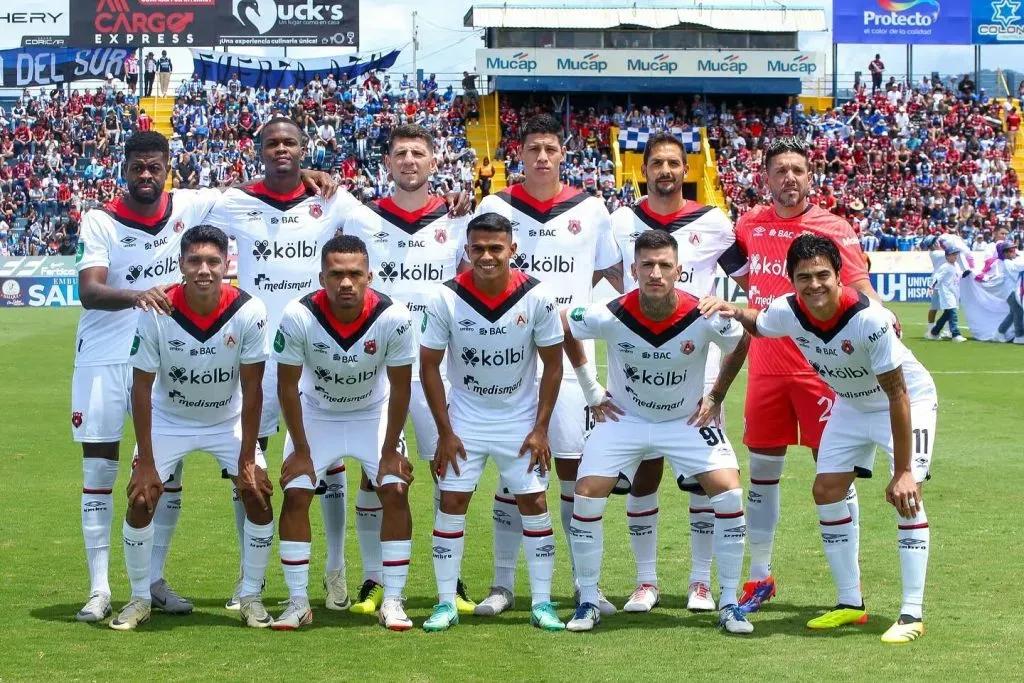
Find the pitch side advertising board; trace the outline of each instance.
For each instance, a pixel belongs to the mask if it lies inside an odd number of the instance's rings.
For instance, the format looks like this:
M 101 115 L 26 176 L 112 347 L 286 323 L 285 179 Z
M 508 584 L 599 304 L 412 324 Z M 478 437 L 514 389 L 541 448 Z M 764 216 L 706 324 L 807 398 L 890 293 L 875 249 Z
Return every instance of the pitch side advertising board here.
M 48 307 L 81 306 L 78 296 L 78 281 L 74 257 L 57 257 L 18 257 L 0 258 L 0 308 L 9 307 Z

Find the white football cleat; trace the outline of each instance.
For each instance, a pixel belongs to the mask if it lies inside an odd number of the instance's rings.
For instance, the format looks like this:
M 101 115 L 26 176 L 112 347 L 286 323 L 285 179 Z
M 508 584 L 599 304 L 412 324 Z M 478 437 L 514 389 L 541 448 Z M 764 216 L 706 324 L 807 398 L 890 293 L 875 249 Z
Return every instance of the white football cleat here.
M 508 590 L 502 587 L 492 586 L 489 593 L 485 599 L 478 603 L 474 609 L 473 613 L 478 616 L 496 616 L 508 609 L 512 608 L 514 604 L 514 595 Z
M 133 630 L 139 625 L 148 621 L 151 615 L 151 605 L 150 601 L 139 598 L 133 598 L 109 624 L 111 629 L 124 631 Z
M 247 626 L 253 628 L 265 628 L 271 626 L 274 620 L 267 611 L 263 603 L 260 595 L 254 595 L 252 596 L 243 596 L 239 598 L 239 610 L 242 623 Z
M 291 631 L 312 623 L 313 617 L 311 609 L 308 600 L 303 598 L 294 598 L 289 600 L 288 605 L 283 613 L 276 619 L 272 622 L 271 627 L 274 630 Z
M 82 622 L 98 622 L 104 620 L 112 614 L 111 597 L 109 593 L 99 591 L 91 593 L 87 602 L 76 615 L 76 620 Z
M 240 611 L 240 600 L 243 582 L 243 578 L 240 573 L 237 579 L 235 587 L 232 596 L 225 604 L 225 609 L 232 611 Z
M 326 593 L 325 605 L 329 610 L 340 611 L 346 610 L 350 607 L 351 603 L 347 589 L 345 569 L 325 573 L 324 586 Z
M 576 632 L 591 631 L 601 622 L 601 613 L 597 605 L 588 602 L 578 606 L 572 619 L 566 625 L 566 630 Z
M 754 629 L 752 624 L 748 621 L 745 615 L 736 604 L 724 606 L 720 611 L 719 626 L 729 633 L 736 634 L 747 634 L 752 633 Z
M 660 603 L 660 593 L 657 587 L 651 584 L 646 583 L 638 585 L 623 608 L 624 612 L 649 612 Z
M 710 589 L 707 584 L 698 581 L 690 584 L 688 594 L 687 610 L 697 612 L 708 612 L 713 611 L 717 608 L 715 602 L 711 595 Z
M 401 600 L 396 598 L 389 598 L 384 600 L 379 610 L 379 622 L 386 628 L 393 631 L 401 631 L 410 630 L 413 626 L 412 620 L 408 618 Z
M 166 580 L 162 578 L 150 586 L 152 601 L 152 607 L 159 609 L 168 614 L 190 614 L 193 610 L 193 603 L 176 593 L 169 585 Z

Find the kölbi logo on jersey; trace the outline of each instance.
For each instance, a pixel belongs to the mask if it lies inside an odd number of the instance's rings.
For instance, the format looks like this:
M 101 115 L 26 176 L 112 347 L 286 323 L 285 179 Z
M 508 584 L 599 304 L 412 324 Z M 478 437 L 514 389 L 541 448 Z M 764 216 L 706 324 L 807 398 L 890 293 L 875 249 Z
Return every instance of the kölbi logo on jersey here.
M 254 243 L 253 254 L 257 261 L 262 260 L 268 260 L 272 257 L 277 259 L 312 258 L 317 254 L 317 243 L 304 240 L 280 243 L 261 240 Z
M 162 260 L 148 266 L 133 265 L 128 268 L 125 278 L 128 283 L 132 284 L 140 279 L 148 279 L 156 277 L 161 277 L 177 271 L 179 262 L 177 257 L 167 257 Z
M 511 267 L 519 270 L 542 273 L 570 273 L 574 272 L 575 262 L 573 258 L 566 258 L 561 255 L 555 255 L 538 258 L 534 256 L 522 252 L 517 254 L 511 263 Z

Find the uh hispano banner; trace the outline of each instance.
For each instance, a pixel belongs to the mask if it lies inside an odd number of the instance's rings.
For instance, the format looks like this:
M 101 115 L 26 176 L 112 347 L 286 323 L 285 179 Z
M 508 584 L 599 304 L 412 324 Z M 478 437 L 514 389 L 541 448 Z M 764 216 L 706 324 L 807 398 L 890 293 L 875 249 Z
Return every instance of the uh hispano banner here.
M 118 78 L 123 78 L 123 64 L 131 50 L 124 48 L 73 49 L 69 48 L 26 48 L 0 51 L 0 88 L 22 88 L 32 86 L 51 86 L 81 80 L 103 79 L 108 72 Z
M 833 42 L 838 43 L 901 44 L 933 44 L 950 45 L 971 44 L 972 0 L 840 0 L 833 3 Z
M 49 256 L 45 257 L 22 257 L 0 258 L 0 307 L 26 307 L 79 306 L 77 273 L 74 257 Z
M 249 87 L 286 88 L 292 84 L 300 88 L 315 77 L 325 78 L 332 73 L 339 82 L 344 82 L 371 71 L 391 68 L 395 63 L 401 51 L 395 50 L 385 54 L 353 55 L 335 58 L 289 59 L 245 55 L 227 52 L 215 52 L 192 49 L 193 70 L 203 80 L 225 83 L 237 74 L 242 84 Z

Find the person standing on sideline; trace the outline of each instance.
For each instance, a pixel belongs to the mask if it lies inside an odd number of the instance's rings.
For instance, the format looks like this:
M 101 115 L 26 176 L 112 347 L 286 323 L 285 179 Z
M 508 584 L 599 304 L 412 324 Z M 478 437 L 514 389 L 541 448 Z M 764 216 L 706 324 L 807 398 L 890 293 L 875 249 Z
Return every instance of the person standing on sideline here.
M 882 84 L 885 66 L 883 61 L 881 59 L 880 54 L 876 54 L 873 60 L 870 62 L 868 67 L 871 74 L 872 82 L 872 94 L 882 88 Z
M 1021 295 L 1024 290 L 1024 259 L 1018 257 L 1018 250 L 1012 242 L 1002 241 L 995 246 L 999 265 L 1002 271 L 1002 284 L 1003 292 L 1006 296 L 1010 311 L 998 327 L 999 333 L 1005 335 L 1005 341 L 1024 345 L 1024 308 L 1021 303 Z
M 153 52 L 149 52 L 145 58 L 143 70 L 144 76 L 144 97 L 151 97 L 157 68 L 157 64 Z
M 960 272 L 957 267 L 957 263 L 960 251 L 958 247 L 947 243 L 944 247 L 945 257 L 945 262 L 938 267 L 933 276 L 932 286 L 938 298 L 938 308 L 941 314 L 935 324 L 925 335 L 926 340 L 939 340 L 939 335 L 944 325 L 948 322 L 953 342 L 961 343 L 967 340 L 960 333 L 958 325 L 959 288 Z
M 131 94 L 135 94 L 138 82 L 139 64 L 137 53 L 133 50 L 124 61 L 125 75 L 125 80 Z
M 156 62 L 156 69 L 159 81 L 159 89 L 160 97 L 166 97 L 169 89 L 171 74 L 173 70 L 173 66 L 172 62 L 168 56 L 166 50 L 163 50 L 161 56 Z

